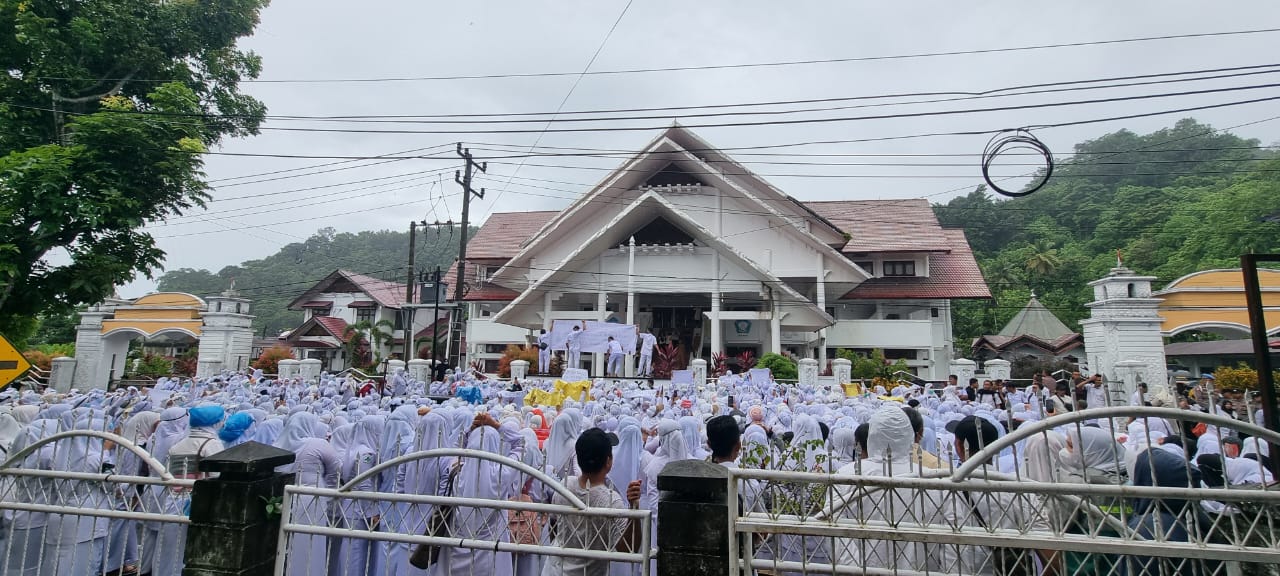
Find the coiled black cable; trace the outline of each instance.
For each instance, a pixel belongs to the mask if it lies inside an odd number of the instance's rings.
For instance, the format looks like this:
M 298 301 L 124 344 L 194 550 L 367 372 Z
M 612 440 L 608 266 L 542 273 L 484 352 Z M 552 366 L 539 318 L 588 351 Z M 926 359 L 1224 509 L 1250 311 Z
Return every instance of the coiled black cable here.
M 1025 129 L 1003 131 L 993 136 L 984 149 L 981 160 L 982 175 L 989 188 L 1001 195 L 1008 197 L 1023 197 L 1036 192 L 1048 182 L 1054 170 L 1054 161 L 1050 148 Z M 1045 166 L 1042 174 L 1036 181 L 1025 186 L 1019 191 L 1007 190 L 998 185 L 990 174 L 990 166 L 1000 154 L 1018 150 L 1027 150 L 1037 153 L 1043 158 Z

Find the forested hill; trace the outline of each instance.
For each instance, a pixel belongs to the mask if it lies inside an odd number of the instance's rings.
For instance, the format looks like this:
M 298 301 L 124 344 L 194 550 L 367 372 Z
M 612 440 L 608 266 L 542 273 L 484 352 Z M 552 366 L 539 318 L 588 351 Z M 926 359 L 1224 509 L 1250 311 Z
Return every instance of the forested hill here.
M 1280 161 L 1273 147 L 1215 130 L 1186 118 L 1170 128 L 1141 136 L 1124 130 L 1076 145 L 1075 154 L 1058 164 L 1048 185 L 1027 197 L 1003 200 L 982 188 L 934 208 L 943 226 L 964 228 L 996 300 L 956 302 L 953 314 L 957 347 L 964 350 L 974 336 L 996 333 L 1028 300 L 1031 290 L 1070 327 L 1088 315 L 1083 305 L 1092 299 L 1086 283 L 1102 276 L 1115 265 L 1119 249 L 1128 268 L 1158 277 L 1157 287 L 1193 271 L 1219 267 L 1238 267 L 1241 253 L 1280 251 Z
M 169 271 L 158 279 L 158 289 L 162 291 L 181 291 L 203 296 L 219 293 L 227 289 L 232 278 L 239 292 L 254 301 L 255 332 L 273 334 L 296 327 L 302 319 L 301 313 L 285 310 L 288 303 L 337 268 L 404 283 L 405 279 L 408 254 L 408 232 L 366 231 L 355 233 L 336 233 L 331 227 L 320 230 L 305 241 L 288 245 L 269 257 L 226 267 L 216 272 L 186 268 Z M 429 231 L 419 233 L 415 257 L 418 270 L 432 270 L 435 266 L 448 267 L 457 257 L 458 233 Z

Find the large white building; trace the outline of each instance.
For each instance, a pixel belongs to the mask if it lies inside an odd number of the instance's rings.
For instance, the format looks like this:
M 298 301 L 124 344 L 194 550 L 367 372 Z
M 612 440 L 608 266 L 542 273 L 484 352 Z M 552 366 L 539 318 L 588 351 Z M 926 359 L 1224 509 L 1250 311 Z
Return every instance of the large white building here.
M 922 378 L 943 379 L 953 350 L 950 300 L 991 297 L 962 230 L 942 229 L 926 200 L 799 202 L 687 130 L 671 127 L 561 212 L 494 213 L 468 244 L 464 300 L 468 307 L 465 355 L 493 367 L 507 344 L 525 344 L 531 334 L 559 319 L 614 321 L 633 324 L 679 346 L 687 358 L 709 358 L 713 352 L 787 352 L 825 362 L 841 348 L 865 351 L 882 347 L 889 359 L 903 358 Z M 445 281 L 454 286 L 456 265 Z

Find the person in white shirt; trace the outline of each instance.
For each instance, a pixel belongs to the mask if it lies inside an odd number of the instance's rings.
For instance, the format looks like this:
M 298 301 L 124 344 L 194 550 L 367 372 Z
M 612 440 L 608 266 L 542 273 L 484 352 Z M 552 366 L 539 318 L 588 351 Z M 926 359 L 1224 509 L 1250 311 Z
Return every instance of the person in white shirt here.
M 609 485 L 608 476 L 613 464 L 612 452 L 615 441 L 598 427 L 583 431 L 575 443 L 575 453 L 581 475 L 565 479 L 564 486 L 592 508 L 638 509 L 641 495 L 641 480 L 633 481 L 626 487 L 626 503 L 619 492 Z M 574 515 L 565 515 L 556 519 L 555 535 L 552 545 L 559 548 L 609 550 L 632 552 L 639 549 L 641 540 L 640 523 L 635 520 Z M 606 560 L 552 556 L 544 564 L 542 576 L 608 576 L 610 562 Z M 569 501 L 557 492 L 552 499 L 553 505 L 570 506 Z
M 566 369 L 580 367 L 581 348 L 580 339 L 581 334 L 580 327 L 575 325 L 567 337 L 567 360 Z
M 613 337 L 609 335 L 607 344 L 608 348 L 608 355 L 606 375 L 616 377 L 621 375 L 621 371 L 623 358 L 623 350 L 620 342 Z
M 1144 383 L 1140 383 L 1137 385 L 1137 389 L 1131 396 L 1130 405 L 1135 406 L 1145 406 L 1149 398 L 1148 389 L 1147 385 Z
M 545 329 L 542 329 L 537 340 L 538 350 L 538 374 L 548 374 L 550 366 L 550 357 L 551 353 L 550 344 L 550 336 Z
M 651 376 L 652 372 L 652 359 L 653 351 L 656 345 L 656 339 L 650 332 L 645 332 L 639 336 L 640 340 L 640 358 L 636 376 Z

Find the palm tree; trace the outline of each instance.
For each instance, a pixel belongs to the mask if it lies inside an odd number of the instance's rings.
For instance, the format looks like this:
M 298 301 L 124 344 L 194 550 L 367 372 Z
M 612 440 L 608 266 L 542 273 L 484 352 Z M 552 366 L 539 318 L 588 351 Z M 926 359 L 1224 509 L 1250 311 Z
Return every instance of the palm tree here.
M 1021 275 L 1022 269 L 1012 262 L 1001 259 L 990 264 L 983 269 L 984 276 L 989 285 L 1000 290 L 1005 290 L 1013 287 L 1022 285 L 1024 283 Z
M 1038 241 L 1032 245 L 1033 252 L 1026 262 L 1026 268 L 1029 273 L 1039 276 L 1047 276 L 1057 270 L 1062 265 L 1062 260 L 1057 251 L 1049 242 Z
M 372 363 L 377 364 L 381 356 L 379 351 L 385 342 L 389 341 L 393 336 L 394 324 L 385 319 L 375 322 L 363 321 L 348 325 L 344 331 L 344 340 L 343 347 L 349 359 L 349 364 L 354 366 L 356 362 L 356 354 L 361 342 L 372 343 L 374 351 L 374 358 Z

